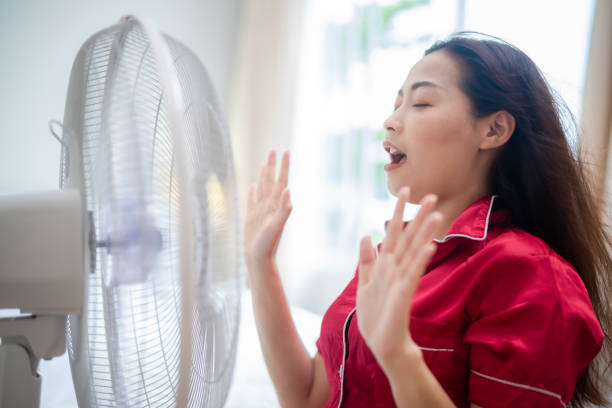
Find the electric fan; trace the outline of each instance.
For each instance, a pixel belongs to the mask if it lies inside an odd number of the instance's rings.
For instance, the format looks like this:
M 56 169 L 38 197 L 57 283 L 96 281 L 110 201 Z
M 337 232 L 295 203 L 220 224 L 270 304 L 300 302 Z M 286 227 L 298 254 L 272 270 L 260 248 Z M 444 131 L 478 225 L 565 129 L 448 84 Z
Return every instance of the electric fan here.
M 40 358 L 51 358 L 68 350 L 78 406 L 112 407 L 223 406 L 231 382 L 237 345 L 242 269 L 235 179 L 231 147 L 226 122 L 209 75 L 194 54 L 185 45 L 161 33 L 145 20 L 125 16 L 119 23 L 92 36 L 80 49 L 72 68 L 62 129 L 60 177 L 61 191 L 0 198 L 0 308 L 20 308 L 23 315 L 0 321 L 1 348 L 0 359 L 0 402 L 5 406 L 38 406 L 41 381 L 35 371 Z

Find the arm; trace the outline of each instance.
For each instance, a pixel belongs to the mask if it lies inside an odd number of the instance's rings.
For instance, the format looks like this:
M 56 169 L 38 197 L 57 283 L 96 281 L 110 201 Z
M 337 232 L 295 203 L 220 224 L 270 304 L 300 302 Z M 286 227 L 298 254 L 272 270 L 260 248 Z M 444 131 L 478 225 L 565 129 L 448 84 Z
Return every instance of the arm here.
M 253 308 L 259 337 L 266 365 L 276 390 L 281 406 L 286 407 L 321 407 L 327 399 L 329 394 L 329 389 L 322 357 L 318 352 L 314 359 L 310 357 L 299 337 L 289 310 L 278 272 L 272 264 L 266 267 L 255 267 L 249 268 L 249 277 L 255 275 L 260 278 L 250 279 L 252 292 Z
M 265 362 L 276 390 L 281 405 L 287 407 L 321 407 L 328 397 L 329 389 L 322 358 L 318 353 L 313 359 L 308 354 L 298 335 L 290 312 L 276 264 L 276 252 L 281 235 L 292 208 L 287 187 L 289 163 L 289 155 L 287 151 L 283 157 L 279 178 L 275 180 L 275 152 L 271 151 L 267 164 L 263 167 L 257 189 L 253 185 L 250 189 L 245 227 L 244 252 L 252 297 L 255 320 Z
M 435 248 L 432 241 L 435 230 L 441 220 L 441 215 L 433 210 L 437 197 L 426 196 L 421 203 L 422 207 L 414 220 L 404 230 L 402 218 L 405 203 L 408 198 L 408 189 L 404 188 L 399 193 L 395 212 L 387 227 L 387 234 L 377 258 L 368 237 L 361 241 L 359 269 L 360 273 L 357 293 L 358 321 L 360 332 L 387 377 L 389 381 L 395 402 L 398 407 L 419 407 L 452 408 L 454 404 L 425 363 L 421 351 L 411 338 L 408 326 L 412 296 Z
M 395 401 L 398 407 L 407 407 L 411 406 L 428 407 L 446 407 L 450 408 L 455 406 L 429 369 L 426 364 L 419 349 L 415 349 L 394 360 L 387 367 L 386 375 L 389 380 Z
M 390 359 L 382 367 L 390 383 L 394 399 L 398 407 L 410 407 L 414 406 L 423 407 L 450 408 L 455 406 L 435 377 L 429 369 L 423 359 L 421 349 L 414 348 Z M 471 408 L 480 408 L 472 403 Z

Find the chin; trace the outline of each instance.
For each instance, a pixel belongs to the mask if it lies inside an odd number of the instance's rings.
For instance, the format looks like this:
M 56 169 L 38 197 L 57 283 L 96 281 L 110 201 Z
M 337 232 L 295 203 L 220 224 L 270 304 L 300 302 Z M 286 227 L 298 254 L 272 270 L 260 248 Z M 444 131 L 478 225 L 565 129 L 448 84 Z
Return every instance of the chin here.
M 405 183 L 399 183 L 392 181 L 389 177 L 387 180 L 387 186 L 390 193 L 392 196 L 397 197 L 401 188 L 406 187 L 410 187 L 410 196 L 412 196 L 412 193 L 413 189 L 409 184 Z
M 392 196 L 397 197 L 401 188 L 404 187 L 410 187 L 410 193 L 407 202 L 411 204 L 419 204 L 421 199 L 426 194 L 420 194 L 418 187 L 411 186 L 407 183 L 397 183 L 392 181 L 388 179 L 387 182 L 387 186 L 389 191 Z

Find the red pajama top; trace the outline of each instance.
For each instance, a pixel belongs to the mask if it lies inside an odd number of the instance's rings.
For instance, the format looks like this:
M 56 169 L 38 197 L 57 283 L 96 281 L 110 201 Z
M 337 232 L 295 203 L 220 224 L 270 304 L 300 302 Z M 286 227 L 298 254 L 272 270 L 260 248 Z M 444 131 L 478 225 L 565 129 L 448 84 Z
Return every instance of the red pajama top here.
M 484 196 L 466 208 L 454 222 L 443 240 L 435 240 L 437 248 L 413 296 L 409 328 L 412 338 L 422 351 L 425 362 L 443 388 L 458 407 L 469 407 L 471 402 L 486 408 L 519 407 L 564 408 L 571 399 L 577 380 L 601 349 L 604 337 L 583 282 L 573 267 L 550 248 L 543 240 L 511 225 L 508 210 L 494 208 L 495 196 Z M 388 380 L 361 336 L 357 324 L 355 304 L 358 270 L 355 276 L 324 315 L 317 347 L 323 357 L 331 395 L 324 407 L 395 407 Z

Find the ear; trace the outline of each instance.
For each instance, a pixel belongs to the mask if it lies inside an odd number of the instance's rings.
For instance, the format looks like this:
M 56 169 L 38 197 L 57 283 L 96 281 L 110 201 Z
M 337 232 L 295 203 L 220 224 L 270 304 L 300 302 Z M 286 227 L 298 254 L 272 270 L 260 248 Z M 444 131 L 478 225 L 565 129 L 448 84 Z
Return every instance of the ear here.
M 484 150 L 493 149 L 502 146 L 509 140 L 513 133 L 515 128 L 515 118 L 511 114 L 504 110 L 500 110 L 489 115 L 486 119 L 485 124 L 486 126 L 483 133 L 483 137 L 479 146 L 480 149 Z

